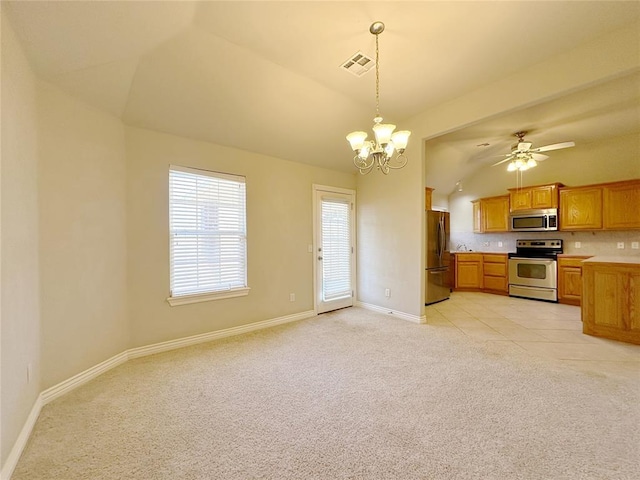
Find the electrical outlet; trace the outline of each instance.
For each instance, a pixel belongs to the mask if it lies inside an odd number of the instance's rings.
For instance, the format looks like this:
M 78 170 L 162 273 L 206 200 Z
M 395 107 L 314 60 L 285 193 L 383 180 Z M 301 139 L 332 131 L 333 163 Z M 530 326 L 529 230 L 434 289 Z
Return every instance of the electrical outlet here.
M 501 241 L 498 242 L 498 247 L 503 247 L 503 242 Z
M 633 242 L 631 242 L 631 248 L 634 249 L 639 249 L 640 247 L 640 246 L 639 242 L 635 241 Z
M 574 244 L 574 246 L 576 249 L 580 249 L 581 247 L 581 243 L 580 241 L 576 241 Z
M 308 253 L 313 253 L 313 246 L 314 245 L 310 244 L 308 246 Z
M 390 290 L 391 289 L 387 288 L 385 290 L 385 297 L 390 297 Z
M 625 247 L 624 242 L 617 242 L 617 248 L 620 249 L 624 249 Z
M 290 293 L 290 302 L 295 302 L 295 293 Z

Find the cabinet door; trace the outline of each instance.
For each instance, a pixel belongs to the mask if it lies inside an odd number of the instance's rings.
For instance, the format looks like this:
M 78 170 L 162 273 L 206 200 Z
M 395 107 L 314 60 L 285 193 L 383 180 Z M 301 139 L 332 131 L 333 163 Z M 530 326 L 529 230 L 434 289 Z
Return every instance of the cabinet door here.
M 593 230 L 602 229 L 602 187 L 590 187 L 588 188 L 578 188 L 564 189 L 560 191 L 560 230 Z
M 557 189 L 556 185 L 546 185 L 537 187 L 531 189 L 531 208 L 538 209 L 557 208 L 558 201 L 557 198 Z
M 532 199 L 531 194 L 532 190 L 527 188 L 513 191 L 510 191 L 510 207 L 511 211 L 531 209 Z
M 493 197 L 481 200 L 481 208 L 483 232 L 504 232 L 508 231 L 509 215 L 509 196 L 503 196 L 501 197 Z
M 635 229 L 640 228 L 640 182 L 634 182 L 621 185 L 612 185 L 603 187 L 603 205 L 604 209 L 603 218 L 605 229 Z
M 572 301 L 579 305 L 582 294 L 582 272 L 580 267 L 570 267 L 560 266 L 558 274 L 558 295 L 559 299 Z
M 456 288 L 469 288 L 478 289 L 482 287 L 482 264 L 478 261 L 460 261 L 459 258 L 456 262 Z
M 481 201 L 477 200 L 472 202 L 473 208 L 473 233 L 482 233 L 481 210 L 480 202 Z

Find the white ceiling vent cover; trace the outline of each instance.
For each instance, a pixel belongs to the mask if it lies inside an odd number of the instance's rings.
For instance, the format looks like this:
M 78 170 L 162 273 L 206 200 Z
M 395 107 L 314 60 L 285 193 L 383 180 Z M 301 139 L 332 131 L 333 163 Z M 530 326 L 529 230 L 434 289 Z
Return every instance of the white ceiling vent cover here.
M 358 77 L 362 76 L 374 67 L 375 63 L 373 59 L 362 52 L 359 51 L 353 55 L 346 61 L 340 67 L 345 70 Z

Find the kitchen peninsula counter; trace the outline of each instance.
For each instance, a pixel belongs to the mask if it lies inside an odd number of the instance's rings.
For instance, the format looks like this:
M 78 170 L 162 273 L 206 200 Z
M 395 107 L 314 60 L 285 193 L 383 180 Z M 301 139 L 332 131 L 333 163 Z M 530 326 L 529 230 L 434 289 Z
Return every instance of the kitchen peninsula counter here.
M 640 344 L 640 256 L 594 256 L 582 262 L 583 274 L 582 316 L 583 326 L 583 333 L 625 342 Z

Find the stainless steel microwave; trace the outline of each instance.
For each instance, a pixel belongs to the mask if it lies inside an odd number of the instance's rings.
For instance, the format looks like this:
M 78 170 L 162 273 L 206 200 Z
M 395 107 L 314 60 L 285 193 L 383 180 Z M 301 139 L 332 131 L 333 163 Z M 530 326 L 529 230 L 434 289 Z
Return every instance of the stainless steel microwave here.
M 523 210 L 510 214 L 510 231 L 553 231 L 558 230 L 558 216 L 557 209 L 539 209 L 534 210 Z

